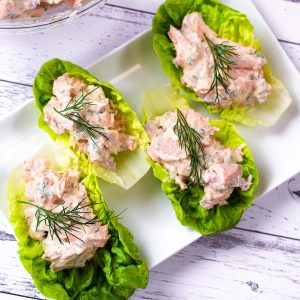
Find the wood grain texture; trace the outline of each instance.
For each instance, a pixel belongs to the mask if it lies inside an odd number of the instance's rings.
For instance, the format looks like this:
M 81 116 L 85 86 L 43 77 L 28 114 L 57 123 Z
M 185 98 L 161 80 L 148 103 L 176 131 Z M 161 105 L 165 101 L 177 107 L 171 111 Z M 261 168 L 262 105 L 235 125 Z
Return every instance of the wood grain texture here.
M 300 279 L 299 275 L 300 257 L 300 225 L 298 215 L 300 200 L 300 173 L 264 198 L 258 199 L 255 203 L 244 215 L 236 230 L 209 237 L 203 237 L 153 269 L 150 274 L 150 281 L 146 290 L 138 290 L 131 299 L 155 299 L 159 300 L 170 299 L 237 299 L 300 299 Z M 152 14 L 161 0 L 142 1 L 138 0 L 111 0 L 104 8 L 96 11 L 72 24 L 47 32 L 24 36 L 0 37 L 0 117 L 32 98 L 31 86 L 33 77 L 42 63 L 46 60 L 55 56 L 71 60 L 83 66 L 88 64 L 151 26 Z M 43 298 L 35 288 L 29 276 L 20 264 L 17 255 L 17 247 L 15 239 L 0 222 L 0 255 L 2 259 L 0 265 L 0 299 L 16 299 L 18 295 L 38 299 Z M 277 37 L 296 66 L 300 71 L 300 51 L 298 25 L 300 10 L 300 1 L 264 1 L 254 0 Z M 1 81 L 1 79 L 27 84 L 28 86 Z M 273 3 L 280 2 L 279 6 Z
M 291 59 L 298 70 L 300 73 L 300 43 L 299 45 L 294 43 L 289 43 L 280 41 L 281 44 L 284 49 L 288 55 Z
M 237 227 L 243 229 L 252 230 L 265 233 L 288 237 L 300 240 L 300 220 L 299 216 L 300 206 L 300 172 L 297 175 L 283 183 L 274 190 L 267 194 L 267 195 L 256 200 L 252 206 L 246 211 Z
M 105 5 L 104 8 L 96 9 L 93 13 L 83 17 L 77 21 L 62 27 L 58 27 L 51 30 L 39 33 L 31 34 L 29 39 L 27 35 L 16 35 L 0 37 L 0 79 L 23 83 L 31 85 L 34 77 L 43 63 L 49 59 L 57 57 L 71 61 L 82 66 L 86 66 L 99 58 L 108 52 L 114 49 L 151 26 L 152 15 Z
M 133 0 L 124 2 L 119 0 L 111 1 L 102 8 L 97 9 L 92 13 L 70 24 L 47 31 L 29 35 L 13 35 L 0 38 L 0 79 L 8 80 L 32 85 L 32 81 L 41 64 L 50 58 L 57 57 L 70 60 L 82 66 L 86 66 L 100 57 L 151 26 L 153 14 L 130 9 L 122 8 L 123 6 L 142 8 L 147 11 L 155 11 L 158 4 L 164 2 L 161 0 L 156 0 L 151 2 Z M 262 13 L 267 12 L 266 18 L 271 28 L 277 37 L 285 40 L 294 42 L 298 40 L 295 36 L 298 32 L 293 28 L 298 28 L 300 11 L 300 5 L 294 3 L 277 0 L 279 4 L 273 5 L 271 10 L 267 4 L 263 1 L 254 0 Z M 287 20 L 286 26 L 279 26 L 283 23 L 278 21 L 279 14 L 281 16 L 280 20 Z M 281 3 L 288 5 L 288 10 L 283 10 Z M 289 50 L 289 52 L 300 51 L 295 48 Z M 18 64 L 18 68 L 14 67 Z
M 169 299 L 300 299 L 300 275 L 297 264 L 300 263 L 300 241 L 296 241 L 237 230 L 236 229 L 229 232 L 201 238 L 152 270 L 150 283 L 145 291 L 138 290 L 132 299 L 150 299 L 154 300 Z M 174 290 L 175 285 L 182 287 Z
M 32 91 L 32 87 L 24 85 L 16 84 L 0 81 L 0 117 L 6 115 L 13 110 L 21 106 L 27 102 L 33 99 Z
M 118 0 L 109 0 L 108 3 L 112 5 L 122 6 L 128 8 L 140 10 L 149 12 L 153 13 L 156 11 L 160 4 L 164 2 L 163 0 L 150 0 L 146 1 L 134 0 L 127 0 L 126 2 Z M 283 2 L 289 1 L 288 2 L 300 3 L 300 0 L 284 0 L 286 1 L 278 0 L 270 0 L 273 1 L 282 1 L 283 3 L 284 8 L 285 10 L 286 3 Z M 257 1 L 262 2 L 266 2 L 268 1 L 255 0 L 251 0 L 255 3 Z M 268 8 L 272 7 L 272 9 L 276 8 L 277 7 L 269 6 Z M 261 5 L 267 5 L 270 3 L 266 4 L 262 3 Z
M 150 281 L 146 290 L 138 290 L 132 299 L 246 299 L 300 299 L 300 274 L 298 270 L 300 262 L 300 241 L 245 231 L 236 229 L 229 232 L 207 237 L 203 237 L 198 240 L 150 271 Z M 29 276 L 21 266 L 16 254 L 16 245 L 14 241 L 7 240 L 1 242 L 0 255 L 6 259 L 1 263 L 0 284 L 0 291 L 10 293 L 18 294 L 40 299 L 43 298 L 34 287 Z
M 6 293 L 12 293 L 16 295 L 25 295 L 29 297 L 35 298 L 39 298 L 44 299 L 36 289 L 33 283 L 31 278 L 24 268 L 19 260 L 17 253 L 17 243 L 14 241 L 6 240 L 1 242 L 0 253 L 1 257 L 6 257 L 1 264 L 0 281 L 0 291 Z M 0 296 L 1 300 L 3 298 Z
M 263 0 L 265 1 L 257 0 L 253 0 L 255 5 L 268 24 L 272 31 L 278 39 L 284 40 L 296 43 L 300 43 L 300 37 L 299 30 L 300 26 L 299 9 L 299 3 L 295 2 L 291 2 L 279 0 Z

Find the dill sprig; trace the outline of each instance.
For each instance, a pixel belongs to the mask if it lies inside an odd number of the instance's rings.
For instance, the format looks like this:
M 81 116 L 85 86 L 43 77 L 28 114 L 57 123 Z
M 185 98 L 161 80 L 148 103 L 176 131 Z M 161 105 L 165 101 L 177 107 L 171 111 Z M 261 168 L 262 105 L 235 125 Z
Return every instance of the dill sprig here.
M 229 94 L 228 87 L 232 78 L 229 74 L 229 71 L 232 65 L 236 64 L 236 60 L 239 56 L 236 51 L 235 47 L 224 43 L 217 44 L 213 43 L 204 33 L 204 36 L 213 56 L 214 64 L 214 75 L 213 80 L 208 92 L 205 95 L 205 96 L 214 90 L 216 94 L 215 99 L 215 103 L 219 103 L 220 99 L 226 99 L 219 90 L 221 86 L 227 95 Z
M 84 94 L 82 90 L 82 95 L 78 98 L 73 97 L 68 103 L 64 109 L 60 110 L 54 109 L 56 112 L 65 118 L 73 122 L 83 131 L 88 135 L 96 146 L 97 146 L 95 140 L 97 137 L 97 135 L 101 136 L 104 138 L 108 139 L 107 135 L 103 132 L 103 128 L 99 126 L 96 126 L 92 125 L 85 120 L 79 113 L 85 106 L 90 105 L 96 105 L 92 102 L 87 101 L 87 96 L 94 92 L 97 88 L 96 88 L 91 91 L 85 94 Z
M 190 173 L 189 177 L 197 184 L 201 184 L 201 179 L 202 171 L 206 166 L 206 158 L 204 149 L 202 143 L 202 137 L 195 129 L 190 127 L 187 121 L 181 111 L 177 108 L 177 121 L 174 127 L 174 131 L 178 136 L 180 148 L 184 147 L 186 154 L 190 156 Z
M 85 94 L 84 94 L 82 89 L 81 94 L 81 96 L 75 100 L 74 104 L 72 104 L 73 101 L 75 97 L 72 97 L 65 108 L 59 112 L 63 113 L 71 110 L 74 111 L 80 111 L 87 105 L 95 105 L 95 103 L 87 101 L 87 97 L 91 94 L 96 90 L 99 88 L 97 87 L 91 91 Z
M 90 219 L 85 217 L 84 213 L 91 213 L 85 209 L 88 207 L 91 207 L 100 203 L 94 203 L 82 206 L 81 205 L 85 198 L 73 208 L 67 208 L 61 204 L 57 205 L 53 209 L 49 210 L 42 207 L 33 203 L 25 201 L 19 201 L 17 202 L 29 205 L 36 207 L 36 211 L 35 215 L 37 222 L 35 231 L 37 231 L 41 223 L 44 222 L 49 229 L 49 233 L 52 239 L 56 236 L 60 243 L 63 244 L 63 241 L 60 235 L 65 234 L 67 242 L 70 243 L 69 236 L 72 236 L 81 241 L 84 242 L 83 240 L 78 237 L 75 233 L 81 230 L 85 230 L 84 226 L 88 226 L 100 222 L 107 223 L 113 216 L 116 218 L 125 211 L 122 212 L 116 216 L 114 216 L 114 212 L 103 209 L 99 215 L 94 217 Z M 61 205 L 61 210 L 58 212 L 53 211 Z

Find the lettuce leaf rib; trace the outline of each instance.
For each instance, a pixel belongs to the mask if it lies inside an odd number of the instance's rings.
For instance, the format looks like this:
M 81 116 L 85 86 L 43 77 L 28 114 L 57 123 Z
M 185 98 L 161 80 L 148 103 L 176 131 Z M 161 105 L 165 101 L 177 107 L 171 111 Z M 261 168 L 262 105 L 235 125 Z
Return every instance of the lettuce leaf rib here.
M 86 263 L 85 267 L 62 270 L 58 272 L 51 271 L 49 262 L 42 258 L 43 250 L 43 246 L 41 242 L 32 239 L 28 234 L 28 225 L 24 217 L 24 204 L 17 202 L 26 199 L 24 194 L 25 190 L 23 178 L 23 166 L 19 166 L 12 173 L 9 179 L 8 186 L 8 195 L 10 211 L 10 220 L 12 224 L 18 240 L 20 260 L 25 268 L 31 275 L 36 287 L 47 297 L 60 300 L 79 299 L 127 299 L 132 295 L 136 288 L 145 288 L 148 281 L 148 272 L 146 264 L 140 257 L 133 237 L 129 230 L 120 223 L 113 213 L 109 212 L 112 216 L 108 222 L 109 228 L 109 232 L 111 236 L 104 248 L 99 248 L 94 257 Z M 94 175 L 86 175 L 82 173 L 82 179 L 87 191 L 88 195 L 92 202 L 97 204 L 93 206 L 94 213 L 100 217 L 103 216 L 103 211 L 110 212 L 104 200 L 98 184 L 98 178 Z M 77 168 L 77 158 L 67 160 L 67 164 L 63 165 L 56 161 L 55 154 L 46 146 L 35 156 L 50 160 L 60 170 L 64 170 L 69 167 Z
M 244 211 L 250 206 L 253 201 L 253 194 L 255 189 L 259 182 L 258 170 L 255 165 L 253 157 L 248 146 L 244 146 L 243 151 L 244 155 L 242 164 L 243 176 L 245 178 L 252 174 L 252 182 L 251 186 L 246 192 L 236 187 L 228 200 L 229 204 L 222 206 L 215 206 L 209 210 L 204 209 L 199 203 L 204 195 L 204 187 L 195 185 L 189 185 L 187 189 L 181 190 L 165 168 L 160 164 L 154 161 L 148 156 L 148 160 L 151 165 L 154 174 L 161 182 L 162 190 L 171 201 L 172 205 L 177 217 L 181 224 L 192 228 L 204 235 L 209 235 L 233 228 L 239 221 Z M 173 111 L 177 108 L 188 107 L 189 103 L 184 98 L 174 91 L 171 86 L 167 86 L 149 90 L 144 93 L 142 103 L 144 116 L 143 117 L 144 123 L 152 119 L 169 111 Z M 234 126 L 225 120 L 210 120 L 211 125 L 221 129 L 213 135 L 222 144 L 228 147 L 234 148 L 247 144 L 244 140 L 238 133 Z M 159 99 L 164 99 L 164 106 L 159 110 L 155 109 L 156 105 L 151 105 Z
M 116 184 L 126 189 L 128 189 L 136 183 L 139 179 L 143 177 L 148 170 L 149 166 L 146 160 L 143 149 L 148 140 L 147 136 L 139 120 L 135 113 L 124 99 L 120 92 L 115 89 L 112 85 L 107 82 L 100 82 L 86 70 L 72 63 L 58 59 L 52 59 L 43 65 L 35 78 L 33 89 L 37 108 L 40 110 L 40 116 L 38 122 L 39 127 L 46 131 L 53 140 L 63 144 L 74 152 L 78 157 L 81 170 L 88 174 L 92 173 L 110 183 Z M 115 156 L 117 167 L 116 172 L 107 169 L 98 164 L 90 162 L 88 156 L 71 146 L 70 139 L 70 135 L 66 133 L 58 135 L 54 132 L 44 120 L 43 109 L 52 96 L 52 92 L 53 82 L 60 76 L 67 72 L 72 76 L 81 78 L 88 84 L 99 86 L 103 89 L 105 96 L 113 101 L 117 106 L 119 111 L 124 117 L 126 133 L 138 137 L 138 147 L 133 151 L 128 151 L 122 152 Z
M 276 123 L 292 101 L 287 90 L 281 82 L 273 76 L 270 68 L 267 64 L 264 68 L 265 78 L 272 87 L 272 93 L 268 96 L 268 100 L 267 104 L 257 104 L 253 107 L 242 106 L 238 107 L 219 108 L 207 103 L 202 102 L 201 98 L 192 90 L 181 83 L 180 79 L 183 73 L 181 68 L 176 68 L 173 62 L 173 58 L 177 55 L 175 49 L 167 34 L 171 25 L 180 28 L 185 15 L 195 11 L 200 12 L 206 24 L 220 37 L 228 39 L 246 46 L 251 46 L 258 51 L 263 51 L 260 43 L 254 36 L 253 32 L 254 28 L 248 19 L 246 15 L 239 12 L 223 4 L 216 0 L 188 0 L 184 1 L 176 0 L 167 0 L 164 4 L 160 6 L 153 20 L 152 26 L 153 32 L 153 47 L 160 61 L 163 71 L 168 75 L 172 82 L 184 92 L 187 97 L 197 102 L 199 102 L 211 112 L 219 115 L 224 119 L 237 122 L 249 126 L 254 126 L 261 125 L 268 126 Z

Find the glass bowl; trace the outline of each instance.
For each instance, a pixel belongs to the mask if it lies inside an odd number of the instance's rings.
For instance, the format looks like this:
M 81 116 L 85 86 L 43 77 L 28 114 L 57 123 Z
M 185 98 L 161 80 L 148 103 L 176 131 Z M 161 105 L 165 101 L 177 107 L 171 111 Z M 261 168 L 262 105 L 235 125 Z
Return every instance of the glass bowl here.
M 14 19 L 10 19 L 0 20 L 0 34 L 22 33 L 35 32 L 45 30 L 53 27 L 71 22 L 79 17 L 87 14 L 97 7 L 104 5 L 107 0 L 88 0 L 79 7 L 74 8 L 69 4 L 65 2 L 61 4 L 51 7 L 44 12 L 41 16 L 37 17 L 22 17 Z

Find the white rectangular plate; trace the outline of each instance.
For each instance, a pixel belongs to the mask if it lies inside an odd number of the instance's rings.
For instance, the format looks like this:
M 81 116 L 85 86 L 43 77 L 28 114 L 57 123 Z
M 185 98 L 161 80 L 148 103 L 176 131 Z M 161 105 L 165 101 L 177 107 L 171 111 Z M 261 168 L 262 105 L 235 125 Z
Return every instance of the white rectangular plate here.
M 254 155 L 261 177 L 261 183 L 255 196 L 263 195 L 285 180 L 299 171 L 300 161 L 300 143 L 299 138 L 300 124 L 299 111 L 300 96 L 299 75 L 287 56 L 251 2 L 247 0 L 228 0 L 224 3 L 245 13 L 255 26 L 255 33 L 262 43 L 265 54 L 276 76 L 284 82 L 294 101 L 277 125 L 270 128 L 246 128 L 238 125 L 239 130 L 250 146 Z M 106 200 L 109 206 L 118 213 L 127 208 L 121 220 L 133 233 L 143 255 L 147 260 L 149 267 L 153 267 L 199 237 L 199 234 L 180 225 L 176 218 L 170 203 L 161 191 L 159 181 L 155 179 L 150 171 L 140 182 L 128 191 L 119 188 L 102 182 L 101 186 Z M 124 95 L 132 107 L 140 114 L 140 101 L 142 93 L 145 89 L 151 88 L 168 82 L 167 77 L 163 74 L 152 48 L 152 32 L 148 31 L 91 65 L 88 69 L 101 80 L 107 80 L 114 84 Z M 1 210 L 8 217 L 7 202 L 5 192 L 7 179 L 12 168 L 34 154 L 41 146 L 49 140 L 46 134 L 37 128 L 37 112 L 32 102 L 0 121 L 0 184 Z

